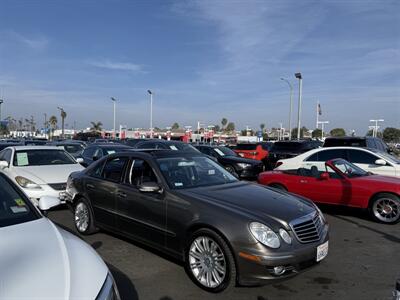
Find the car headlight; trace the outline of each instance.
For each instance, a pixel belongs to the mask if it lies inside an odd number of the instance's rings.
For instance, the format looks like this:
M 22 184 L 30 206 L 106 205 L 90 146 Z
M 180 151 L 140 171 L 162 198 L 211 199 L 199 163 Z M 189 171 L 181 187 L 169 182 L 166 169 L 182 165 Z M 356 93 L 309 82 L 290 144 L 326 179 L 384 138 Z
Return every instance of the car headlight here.
M 292 240 L 288 232 L 285 230 L 281 228 L 279 231 L 279 233 L 282 238 L 287 244 L 291 244 Z
M 22 187 L 28 189 L 35 189 L 39 190 L 42 189 L 39 185 L 32 181 L 26 178 L 21 176 L 16 176 L 18 177 L 15 177 L 16 182 Z
M 120 298 L 119 293 L 114 280 L 111 274 L 109 273 L 97 297 L 96 296 L 96 300 L 120 300 Z
M 277 234 L 273 231 L 267 226 L 261 223 L 256 222 L 252 222 L 251 224 L 250 222 L 250 231 L 256 240 L 257 240 L 263 244 L 271 248 L 279 248 L 280 246 L 280 240 Z
M 251 164 L 245 163 L 237 163 L 237 164 L 240 168 L 244 168 L 243 169 L 251 166 Z
M 319 207 L 315 205 L 315 207 L 319 215 L 320 220 L 322 224 L 325 224 L 326 222 L 325 218 L 322 212 L 319 208 Z

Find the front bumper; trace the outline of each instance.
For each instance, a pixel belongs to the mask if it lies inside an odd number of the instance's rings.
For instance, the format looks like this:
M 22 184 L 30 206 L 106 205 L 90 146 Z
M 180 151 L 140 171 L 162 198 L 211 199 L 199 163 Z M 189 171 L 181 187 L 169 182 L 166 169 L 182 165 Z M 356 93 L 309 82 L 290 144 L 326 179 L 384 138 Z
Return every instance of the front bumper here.
M 245 168 L 241 170 L 240 170 L 237 172 L 240 178 L 257 178 L 259 174 L 260 173 L 264 171 L 264 169 L 265 169 L 263 164 L 261 164 L 259 165 Z
M 317 247 L 329 241 L 328 226 L 326 223 L 323 237 L 317 242 L 306 244 L 300 244 L 297 240 L 293 240 L 292 245 L 284 247 L 288 250 L 282 249 L 276 249 L 272 251 L 266 247 L 259 243 L 256 246 L 242 247 L 236 250 L 239 275 L 238 282 L 242 285 L 256 285 L 265 284 L 269 282 L 283 279 L 291 277 L 320 263 L 316 261 L 317 253 Z M 285 269 L 285 272 L 281 275 L 276 275 L 272 272 L 274 267 L 277 267 L 282 265 Z M 244 253 L 259 259 L 258 261 L 247 259 L 238 253 Z
M 28 197 L 32 202 L 34 205 L 38 206 L 40 198 L 44 196 L 50 196 L 55 197 L 60 199 L 61 203 L 65 203 L 66 197 L 66 192 L 64 191 L 58 191 L 51 188 L 50 186 L 46 185 L 39 185 L 41 186 L 41 190 L 35 190 L 31 189 L 21 188 Z

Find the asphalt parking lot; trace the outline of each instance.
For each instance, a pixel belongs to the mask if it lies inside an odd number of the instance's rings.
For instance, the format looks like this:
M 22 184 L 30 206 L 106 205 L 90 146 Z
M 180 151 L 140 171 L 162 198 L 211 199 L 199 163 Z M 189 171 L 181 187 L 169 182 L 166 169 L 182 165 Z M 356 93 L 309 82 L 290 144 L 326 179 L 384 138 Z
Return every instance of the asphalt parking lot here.
M 148 299 L 167 300 L 190 299 L 249 299 L 260 300 L 291 299 L 391 299 L 391 293 L 394 287 L 396 276 L 400 276 L 400 224 L 392 226 L 374 223 L 364 214 L 357 210 L 342 208 L 321 207 L 331 225 L 329 255 L 323 262 L 315 267 L 288 280 L 260 287 L 238 287 L 230 291 L 214 295 L 205 292 L 192 283 L 179 263 L 142 245 L 105 232 L 83 237 L 101 256 L 109 266 L 115 278 L 123 300 Z M 49 217 L 56 223 L 78 235 L 74 227 L 71 212 L 65 208 L 49 212 Z

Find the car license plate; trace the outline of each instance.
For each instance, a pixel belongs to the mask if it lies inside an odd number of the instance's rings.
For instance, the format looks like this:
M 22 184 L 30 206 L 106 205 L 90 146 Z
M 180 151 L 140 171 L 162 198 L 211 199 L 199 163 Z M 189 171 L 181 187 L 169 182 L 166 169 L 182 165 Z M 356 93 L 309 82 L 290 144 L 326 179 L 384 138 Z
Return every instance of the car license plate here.
M 328 252 L 329 245 L 329 241 L 328 241 L 323 244 L 319 245 L 317 248 L 317 252 L 316 261 L 318 262 L 322 260 L 327 256 Z

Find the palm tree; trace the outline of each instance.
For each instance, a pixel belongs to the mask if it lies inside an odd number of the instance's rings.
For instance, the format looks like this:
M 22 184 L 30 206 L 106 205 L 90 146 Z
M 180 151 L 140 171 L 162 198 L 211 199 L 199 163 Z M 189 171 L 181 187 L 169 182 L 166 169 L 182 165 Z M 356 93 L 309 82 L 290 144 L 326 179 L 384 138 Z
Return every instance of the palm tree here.
M 228 121 L 226 118 L 222 118 L 221 122 L 222 126 L 222 130 L 224 130 L 226 125 L 227 125 Z
M 265 124 L 263 123 L 261 123 L 260 126 L 261 131 L 264 132 Z
M 57 121 L 58 123 L 57 117 L 53 115 L 53 116 L 50 117 L 48 123 L 49 121 L 49 123 L 51 127 L 52 137 L 54 134 L 54 132 L 57 126 Z
M 64 138 L 64 131 L 65 125 L 64 127 L 65 118 L 67 117 L 67 113 L 64 111 L 65 110 L 61 108 L 60 111 L 61 111 L 60 113 L 62 121 L 62 138 Z
M 94 121 L 91 122 L 92 126 L 90 129 L 92 131 L 97 132 L 101 132 L 102 130 L 102 124 L 103 126 L 102 122 L 98 121 L 99 122 L 92 122 Z

